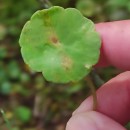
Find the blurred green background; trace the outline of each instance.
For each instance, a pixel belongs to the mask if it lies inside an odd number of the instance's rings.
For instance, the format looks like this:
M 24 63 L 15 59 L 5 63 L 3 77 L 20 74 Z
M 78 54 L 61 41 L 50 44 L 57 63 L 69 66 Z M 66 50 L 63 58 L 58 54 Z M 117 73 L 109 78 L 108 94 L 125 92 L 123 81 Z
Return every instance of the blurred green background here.
M 40 73 L 36 73 L 30 70 L 27 65 L 25 65 L 22 59 L 20 52 L 20 48 L 18 42 L 21 30 L 26 21 L 29 19 L 34 12 L 40 9 L 47 8 L 51 5 L 58 5 L 66 8 L 69 7 L 73 7 L 79 9 L 84 16 L 89 18 L 96 23 L 100 22 L 109 21 L 121 20 L 130 18 L 130 0 L 49 0 L 24 0 L 20 1 L 16 0 L 1 0 L 0 3 L 0 109 L 3 109 L 5 112 L 5 116 L 9 121 L 14 130 L 64 130 L 66 122 L 70 118 L 71 114 L 75 109 L 87 96 L 91 94 L 89 87 L 89 83 L 84 80 L 74 84 L 65 84 L 67 85 L 59 84 L 53 84 L 46 81 Z M 96 88 L 97 88 L 102 84 L 107 81 L 114 76 L 122 71 L 116 69 L 112 67 L 108 67 L 106 68 L 93 70 L 89 77 L 92 81 Z M 4 118 L 2 114 L 0 114 L 0 130 L 12 130 L 7 128 L 7 123 L 5 123 Z

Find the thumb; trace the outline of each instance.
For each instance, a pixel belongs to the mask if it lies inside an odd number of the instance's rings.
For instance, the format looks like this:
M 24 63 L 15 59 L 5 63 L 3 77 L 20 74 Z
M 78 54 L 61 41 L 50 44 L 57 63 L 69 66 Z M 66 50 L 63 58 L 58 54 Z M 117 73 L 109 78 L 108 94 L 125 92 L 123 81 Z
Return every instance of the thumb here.
M 93 111 L 89 111 L 89 112 L 77 114 L 73 115 L 69 121 L 68 122 L 66 128 L 66 130 L 126 130 L 125 128 L 115 121 L 108 117 L 100 113 Z

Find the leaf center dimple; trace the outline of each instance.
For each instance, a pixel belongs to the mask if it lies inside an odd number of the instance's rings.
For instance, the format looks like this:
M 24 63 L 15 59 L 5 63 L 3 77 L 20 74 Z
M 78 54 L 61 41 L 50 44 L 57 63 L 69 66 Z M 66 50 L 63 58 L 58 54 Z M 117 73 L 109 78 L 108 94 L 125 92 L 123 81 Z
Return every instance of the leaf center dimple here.
M 73 64 L 71 59 L 67 56 L 66 55 L 63 59 L 63 60 L 62 64 L 65 70 L 70 70 L 72 68 L 72 64 Z

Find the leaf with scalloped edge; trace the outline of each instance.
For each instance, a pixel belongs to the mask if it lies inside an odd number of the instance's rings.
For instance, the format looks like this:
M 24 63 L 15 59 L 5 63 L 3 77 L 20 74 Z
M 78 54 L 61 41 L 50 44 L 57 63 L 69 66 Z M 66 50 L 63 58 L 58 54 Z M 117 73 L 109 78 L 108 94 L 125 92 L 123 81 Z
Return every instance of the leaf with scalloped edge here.
M 61 7 L 55 6 L 48 9 L 41 10 L 34 13 L 30 20 L 25 25 L 22 31 L 19 42 L 20 42 L 22 56 L 26 64 L 28 64 L 30 68 L 38 72 L 42 72 L 46 80 L 58 83 L 66 83 L 72 81 L 72 82 L 80 80 L 87 75 L 90 71 L 93 65 L 97 63 L 99 57 L 100 49 L 100 38 L 98 34 L 95 30 L 95 27 L 92 21 L 82 16 L 82 14 L 77 10 L 73 8 L 69 8 L 65 9 Z

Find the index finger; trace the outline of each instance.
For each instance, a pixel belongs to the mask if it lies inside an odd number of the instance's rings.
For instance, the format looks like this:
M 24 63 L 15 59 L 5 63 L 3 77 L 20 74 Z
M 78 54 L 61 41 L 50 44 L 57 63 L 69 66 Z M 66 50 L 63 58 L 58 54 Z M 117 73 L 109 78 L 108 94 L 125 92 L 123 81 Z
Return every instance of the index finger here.
M 96 31 L 99 32 L 102 41 L 101 52 L 99 63 L 98 62 L 97 66 L 101 66 L 112 65 L 118 68 L 125 70 L 130 70 L 130 20 L 123 20 L 125 21 L 121 21 L 109 22 L 96 24 Z

